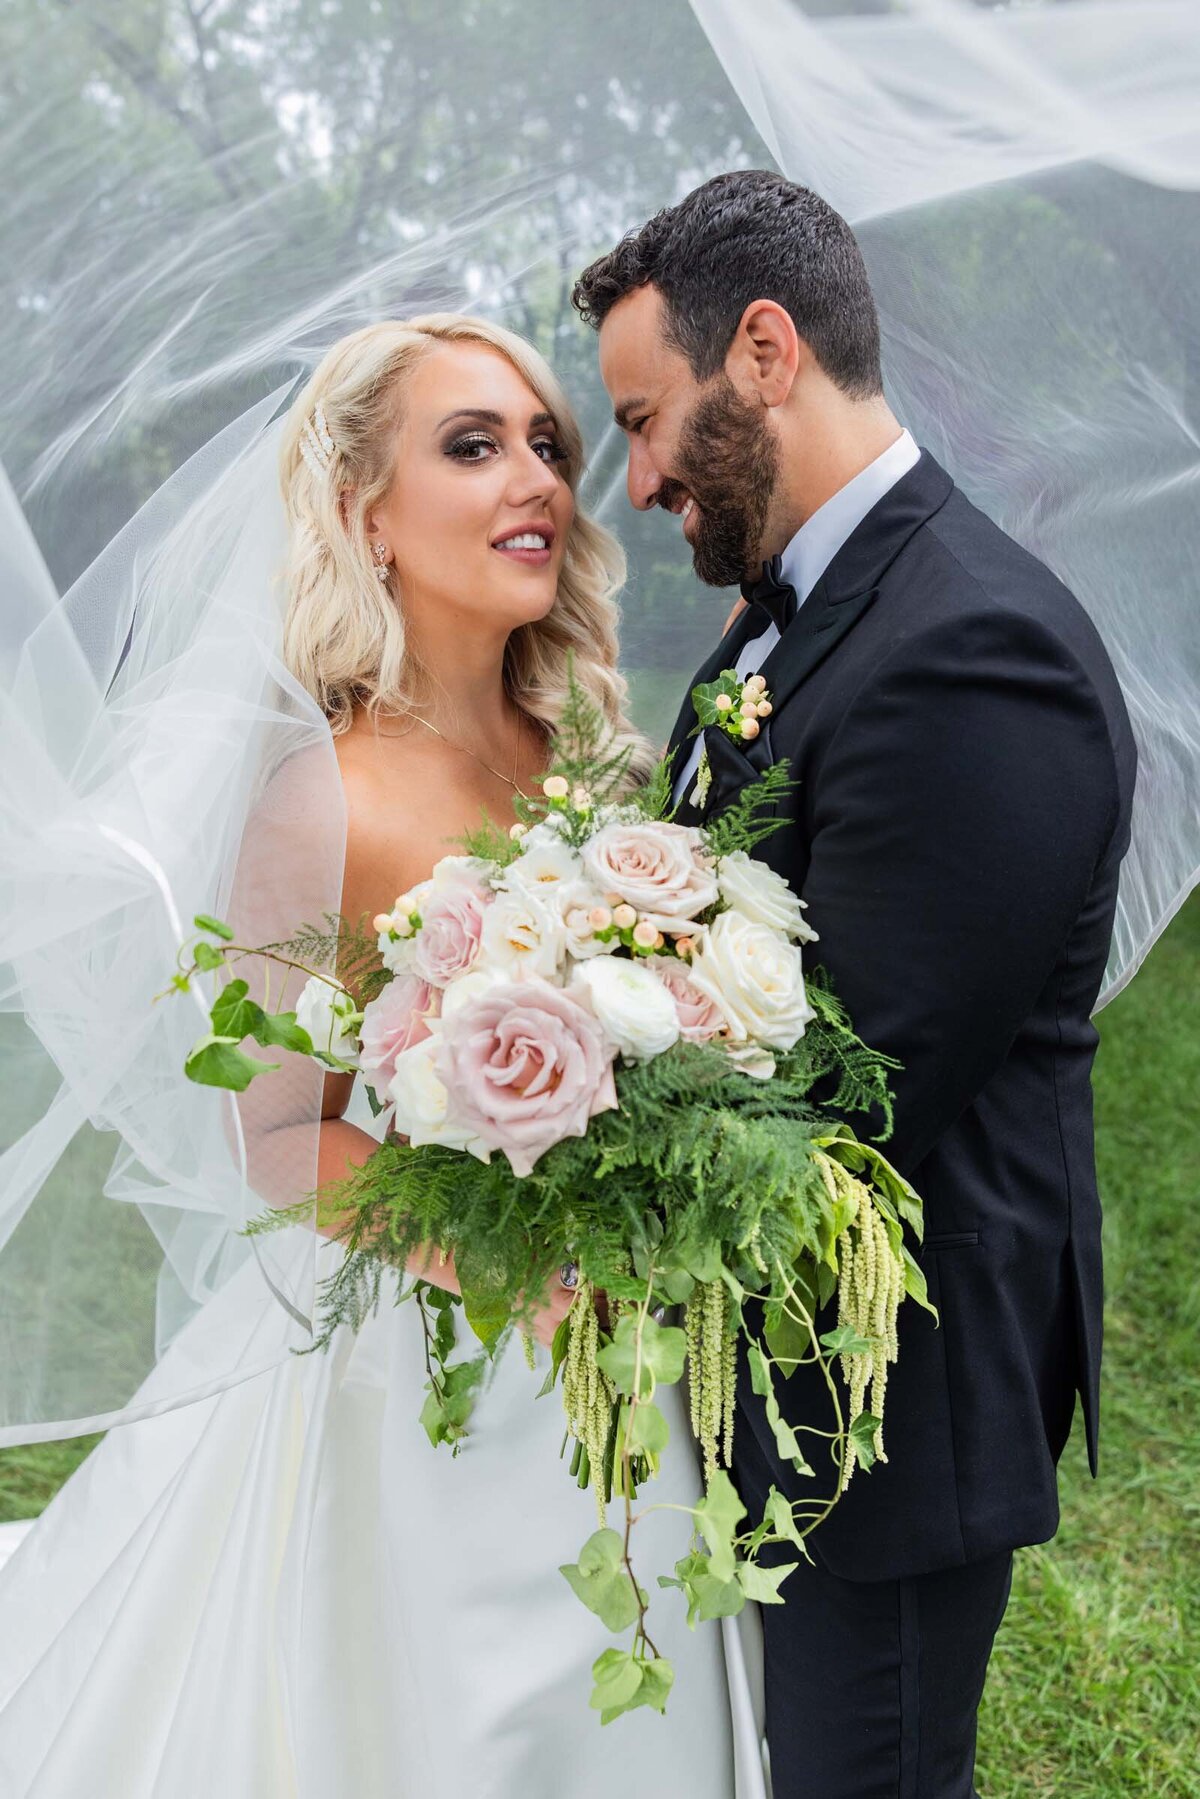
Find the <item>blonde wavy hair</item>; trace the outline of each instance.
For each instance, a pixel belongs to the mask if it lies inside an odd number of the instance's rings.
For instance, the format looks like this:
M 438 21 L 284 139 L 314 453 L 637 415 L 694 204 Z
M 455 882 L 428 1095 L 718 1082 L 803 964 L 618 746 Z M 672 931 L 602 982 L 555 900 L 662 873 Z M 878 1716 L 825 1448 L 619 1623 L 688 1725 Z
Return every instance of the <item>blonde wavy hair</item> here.
M 574 494 L 583 469 L 583 444 L 576 417 L 549 366 L 529 344 L 504 328 L 465 315 L 438 313 L 370 325 L 340 340 L 328 351 L 288 415 L 280 462 L 282 490 L 290 528 L 283 649 L 287 666 L 322 707 L 336 735 L 346 730 L 356 710 L 410 712 L 427 697 L 427 684 L 407 649 L 402 603 L 393 572 L 386 584 L 376 579 L 364 521 L 392 484 L 394 445 L 410 377 L 419 362 L 442 343 L 477 343 L 505 356 L 557 422 L 566 460 L 559 465 Z M 625 578 L 625 557 L 616 539 L 577 507 L 567 539 L 556 601 L 546 618 L 515 629 L 506 647 L 504 677 L 511 699 L 553 737 L 567 693 L 569 665 L 582 692 L 598 706 L 621 747 L 629 749 L 631 773 L 643 777 L 653 763 L 653 751 L 626 717 L 627 684 L 617 669 L 617 594 Z M 303 450 L 305 427 L 320 404 L 333 446 L 327 466 Z

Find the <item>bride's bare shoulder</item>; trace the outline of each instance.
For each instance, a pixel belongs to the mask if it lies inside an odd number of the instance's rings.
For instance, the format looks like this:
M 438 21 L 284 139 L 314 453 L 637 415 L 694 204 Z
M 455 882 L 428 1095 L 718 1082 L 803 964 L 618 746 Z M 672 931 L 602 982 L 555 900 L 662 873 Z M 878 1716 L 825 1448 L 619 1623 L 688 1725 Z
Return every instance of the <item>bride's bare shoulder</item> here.
M 426 877 L 437 860 L 449 850 L 455 827 L 438 801 L 438 785 L 424 745 L 412 739 L 380 739 L 369 731 L 351 729 L 335 740 L 346 805 L 346 854 L 343 911 L 349 915 L 386 909 L 400 893 Z

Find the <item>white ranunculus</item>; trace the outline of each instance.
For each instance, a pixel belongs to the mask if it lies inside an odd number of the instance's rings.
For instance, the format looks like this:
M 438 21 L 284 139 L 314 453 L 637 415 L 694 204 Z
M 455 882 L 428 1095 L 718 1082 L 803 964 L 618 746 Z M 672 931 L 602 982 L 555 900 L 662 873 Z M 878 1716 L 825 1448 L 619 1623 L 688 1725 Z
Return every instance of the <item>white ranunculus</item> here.
M 496 971 L 512 980 L 532 975 L 553 981 L 566 952 L 566 929 L 557 906 L 534 890 L 500 891 L 485 914 L 478 962 L 484 970 Z
M 541 827 L 536 827 L 522 841 L 522 853 L 503 870 L 502 886 L 509 891 L 536 891 L 544 898 L 559 903 L 559 896 L 565 889 L 577 885 L 583 872 L 579 853 L 556 833 L 543 832 Z
M 349 993 L 339 984 L 317 977 L 310 977 L 296 1003 L 296 1023 L 307 1032 L 317 1053 L 331 1054 L 352 1067 L 358 1067 L 357 1031 L 361 1018 Z
M 781 876 L 762 862 L 740 850 L 721 858 L 717 868 L 718 885 L 726 904 L 754 922 L 769 926 L 803 942 L 816 941 L 816 935 L 803 918 L 803 903 Z
M 670 1048 L 679 1038 L 680 1024 L 675 999 L 660 979 L 647 967 L 631 960 L 609 956 L 584 962 L 577 967 L 571 985 L 585 994 L 596 1017 L 619 1052 L 629 1060 L 646 1061 Z
M 406 1137 L 414 1147 L 433 1144 L 469 1151 L 481 1160 L 488 1161 L 488 1151 L 473 1131 L 453 1118 L 449 1092 L 433 1066 L 438 1043 L 435 1036 L 430 1036 L 402 1053 L 396 1060 L 394 1075 L 387 1088 L 387 1097 L 394 1106 L 394 1129 Z
M 720 914 L 712 923 L 689 967 L 692 979 L 718 1003 L 730 1022 L 735 1040 L 750 1040 L 781 1051 L 791 1048 L 800 1038 L 813 1014 L 805 995 L 800 950 L 780 932 L 731 910 Z

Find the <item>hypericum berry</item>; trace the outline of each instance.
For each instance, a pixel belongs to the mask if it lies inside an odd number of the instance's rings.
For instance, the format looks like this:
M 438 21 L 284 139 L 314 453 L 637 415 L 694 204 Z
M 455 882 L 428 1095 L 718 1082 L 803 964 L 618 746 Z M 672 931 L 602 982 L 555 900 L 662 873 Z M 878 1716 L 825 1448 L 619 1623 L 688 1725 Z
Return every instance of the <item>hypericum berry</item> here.
M 760 726 L 756 717 L 743 717 L 740 734 L 745 739 L 753 739 L 759 734 Z
M 662 940 L 661 935 L 655 926 L 643 919 L 633 929 L 633 941 L 640 947 L 648 950 L 657 947 Z
M 565 799 L 570 791 L 570 787 L 566 777 L 559 775 L 550 775 L 542 782 L 542 789 L 545 797 L 550 800 L 560 800 Z
M 745 686 L 745 691 L 748 696 L 758 698 L 765 693 L 767 685 L 765 678 L 760 674 L 755 674 L 748 679 Z
M 372 920 L 372 928 L 378 935 L 389 931 L 394 927 L 391 913 L 381 913 Z
M 734 703 L 732 697 L 727 694 L 723 693 L 716 696 L 714 704 L 716 710 L 720 713 L 726 713 L 732 710 Z
M 593 931 L 602 931 L 610 928 L 614 922 L 613 913 L 607 906 L 595 906 L 587 913 L 587 920 Z
M 613 910 L 612 921 L 620 930 L 631 929 L 637 924 L 637 913 L 633 907 L 625 903 L 619 903 Z
M 754 717 L 757 712 L 757 702 L 753 699 L 746 699 L 742 704 L 740 708 L 741 716 L 744 718 Z
M 518 840 L 525 835 L 528 827 L 520 821 L 515 821 L 509 828 L 509 838 L 515 841 Z

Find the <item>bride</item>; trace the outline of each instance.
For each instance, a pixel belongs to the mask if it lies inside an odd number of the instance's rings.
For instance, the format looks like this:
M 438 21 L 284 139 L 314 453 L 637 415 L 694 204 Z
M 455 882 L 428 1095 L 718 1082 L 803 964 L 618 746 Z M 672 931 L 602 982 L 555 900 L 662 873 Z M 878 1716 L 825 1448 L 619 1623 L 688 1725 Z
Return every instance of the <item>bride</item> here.
M 660 1599 L 656 1633 L 678 1665 L 668 1717 L 640 1711 L 603 1730 L 586 1708 L 591 1663 L 609 1641 L 557 1572 L 594 1528 L 591 1503 L 558 1466 L 562 1419 L 517 1350 L 502 1355 L 458 1459 L 430 1445 L 418 1421 L 424 1375 L 419 1317 L 385 1303 L 356 1337 L 343 1330 L 326 1356 L 271 1355 L 286 1316 L 250 1261 L 177 1334 L 143 1392 L 220 1359 L 239 1330 L 267 1372 L 112 1431 L 32 1528 L 0 1576 L 0 1790 L 16 1799 L 393 1799 L 601 1798 L 621 1789 L 747 1799 L 763 1791 L 748 1716 L 736 1641 L 730 1637 L 731 1693 L 719 1632 L 686 1630 L 682 1608 Z M 484 808 L 500 823 L 545 766 L 572 659 L 576 679 L 645 769 L 651 756 L 623 716 L 612 597 L 622 572 L 618 545 L 575 505 L 582 458 L 578 428 L 548 367 L 521 339 L 477 320 L 440 315 L 361 329 L 330 350 L 284 425 L 281 471 L 288 530 L 283 659 L 329 722 L 347 814 L 342 913 L 371 916 L 423 877 Z M 260 1199 L 283 1204 L 368 1158 L 379 1139 L 348 1075 L 325 1076 L 312 1162 L 295 1119 L 308 1064 L 256 1083 L 240 1106 L 250 1177 Z M 243 941 L 261 942 L 277 924 L 288 859 L 304 856 L 303 753 L 277 768 L 245 837 L 230 905 Z M 694 1502 L 700 1490 L 679 1408 L 659 1484 L 662 1499 Z M 665 1565 L 686 1550 L 687 1517 L 664 1509 L 644 1524 L 648 1564 Z M 563 1286 L 543 1297 L 536 1330 L 544 1345 L 571 1299 Z M 453 1290 L 454 1270 L 429 1251 L 416 1269 Z M 340 1249 L 323 1244 L 317 1273 L 335 1266 Z

